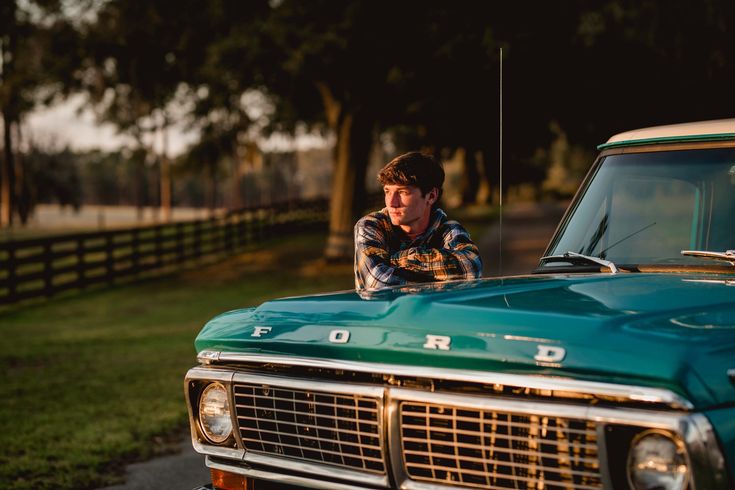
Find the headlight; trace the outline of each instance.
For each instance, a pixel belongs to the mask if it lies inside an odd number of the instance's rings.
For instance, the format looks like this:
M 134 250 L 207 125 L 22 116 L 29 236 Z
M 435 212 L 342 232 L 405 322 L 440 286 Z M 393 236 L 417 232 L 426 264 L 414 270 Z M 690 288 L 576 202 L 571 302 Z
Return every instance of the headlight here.
M 199 404 L 199 417 L 201 429 L 206 437 L 212 442 L 218 444 L 225 442 L 230 436 L 232 432 L 232 423 L 227 392 L 223 385 L 216 383 L 212 383 L 204 389 L 200 397 Z
M 685 490 L 689 477 L 689 469 L 685 447 L 682 441 L 667 432 L 655 430 L 648 430 L 636 436 L 632 442 L 628 458 L 628 476 L 631 486 L 636 490 L 650 490 L 654 489 L 667 490 Z

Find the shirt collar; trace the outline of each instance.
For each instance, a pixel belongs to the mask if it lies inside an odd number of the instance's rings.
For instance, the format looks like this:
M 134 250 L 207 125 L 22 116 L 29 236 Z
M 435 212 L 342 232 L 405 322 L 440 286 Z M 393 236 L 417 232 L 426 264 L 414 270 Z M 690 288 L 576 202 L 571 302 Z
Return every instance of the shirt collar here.
M 422 234 L 418 236 L 416 240 L 421 240 L 427 237 L 432 235 L 441 225 L 447 218 L 446 214 L 441 208 L 437 208 L 433 210 L 430 223 L 426 230 Z
M 412 243 L 424 241 L 428 238 L 446 221 L 447 217 L 446 213 L 441 208 L 437 208 L 432 211 L 430 221 L 427 229 L 413 240 L 410 242 Z M 388 208 L 383 208 L 381 211 L 386 217 L 390 226 L 390 220 Z M 393 228 L 407 239 L 408 237 L 399 226 L 393 226 Z

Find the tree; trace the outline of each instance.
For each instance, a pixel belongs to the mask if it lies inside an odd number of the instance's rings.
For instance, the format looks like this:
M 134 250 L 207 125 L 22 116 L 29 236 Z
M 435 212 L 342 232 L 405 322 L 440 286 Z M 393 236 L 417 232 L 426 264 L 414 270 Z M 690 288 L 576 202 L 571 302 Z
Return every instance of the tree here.
M 58 84 L 63 81 L 76 61 L 76 33 L 68 19 L 64 16 L 59 1 L 24 1 L 9 0 L 0 3 L 0 110 L 2 114 L 4 150 L 0 175 L 0 228 L 12 225 L 16 212 L 24 224 L 32 210 L 29 182 L 23 180 L 25 174 L 22 160 L 18 151 L 22 137 L 21 127 L 23 116 L 38 104 L 50 101 L 58 91 Z M 66 48 L 60 52 L 58 42 Z
M 171 187 L 167 137 L 167 131 L 172 122 L 170 108 L 190 70 L 201 61 L 204 47 L 195 42 L 195 33 L 206 28 L 201 19 L 198 2 L 183 2 L 175 1 L 150 2 L 143 0 L 112 0 L 103 4 L 97 15 L 97 19 L 87 39 L 89 71 L 84 76 L 85 88 L 90 95 L 90 101 L 98 108 L 102 120 L 111 122 L 134 139 L 139 147 L 153 153 L 153 139 L 161 139 L 161 150 L 155 157 L 160 167 L 160 202 L 164 220 L 169 221 L 171 214 Z
M 411 48 L 421 41 L 410 36 L 420 27 L 414 20 L 418 5 L 404 2 L 395 3 L 350 1 L 337 4 L 326 0 L 307 3 L 285 0 L 272 7 L 266 29 L 275 56 L 275 69 L 267 71 L 266 84 L 276 99 L 279 119 L 286 122 L 297 120 L 326 125 L 337 138 L 333 158 L 333 180 L 330 196 L 329 236 L 325 252 L 326 258 L 335 260 L 348 259 L 353 255 L 352 230 L 356 215 L 364 210 L 365 174 L 374 131 L 397 113 L 406 108 L 395 89 L 400 80 L 400 65 L 411 58 Z

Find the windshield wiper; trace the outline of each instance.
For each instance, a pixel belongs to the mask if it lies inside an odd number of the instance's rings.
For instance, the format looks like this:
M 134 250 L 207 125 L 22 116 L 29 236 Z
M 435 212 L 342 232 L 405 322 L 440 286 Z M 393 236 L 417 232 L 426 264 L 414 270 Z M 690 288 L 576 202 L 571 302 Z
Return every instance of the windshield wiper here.
M 619 270 L 613 262 L 598 257 L 590 256 L 568 251 L 561 255 L 556 255 L 541 257 L 540 261 L 549 260 L 554 260 L 574 262 L 584 262 L 597 264 L 609 268 L 611 273 L 615 274 L 619 272 Z
M 705 258 L 717 260 L 726 261 L 735 267 L 735 250 L 728 250 L 724 252 L 701 251 L 697 250 L 682 250 L 680 253 L 685 256 L 691 256 L 701 258 Z

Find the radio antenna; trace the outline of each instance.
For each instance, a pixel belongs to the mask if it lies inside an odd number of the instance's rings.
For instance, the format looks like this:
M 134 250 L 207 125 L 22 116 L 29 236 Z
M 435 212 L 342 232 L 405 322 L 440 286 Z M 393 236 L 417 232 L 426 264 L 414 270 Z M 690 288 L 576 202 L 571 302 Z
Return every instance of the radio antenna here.
M 499 236 L 498 241 L 499 271 L 499 275 L 503 276 L 502 247 L 502 234 L 503 222 L 502 218 L 503 204 L 503 50 L 500 46 L 499 59 L 499 144 Z

